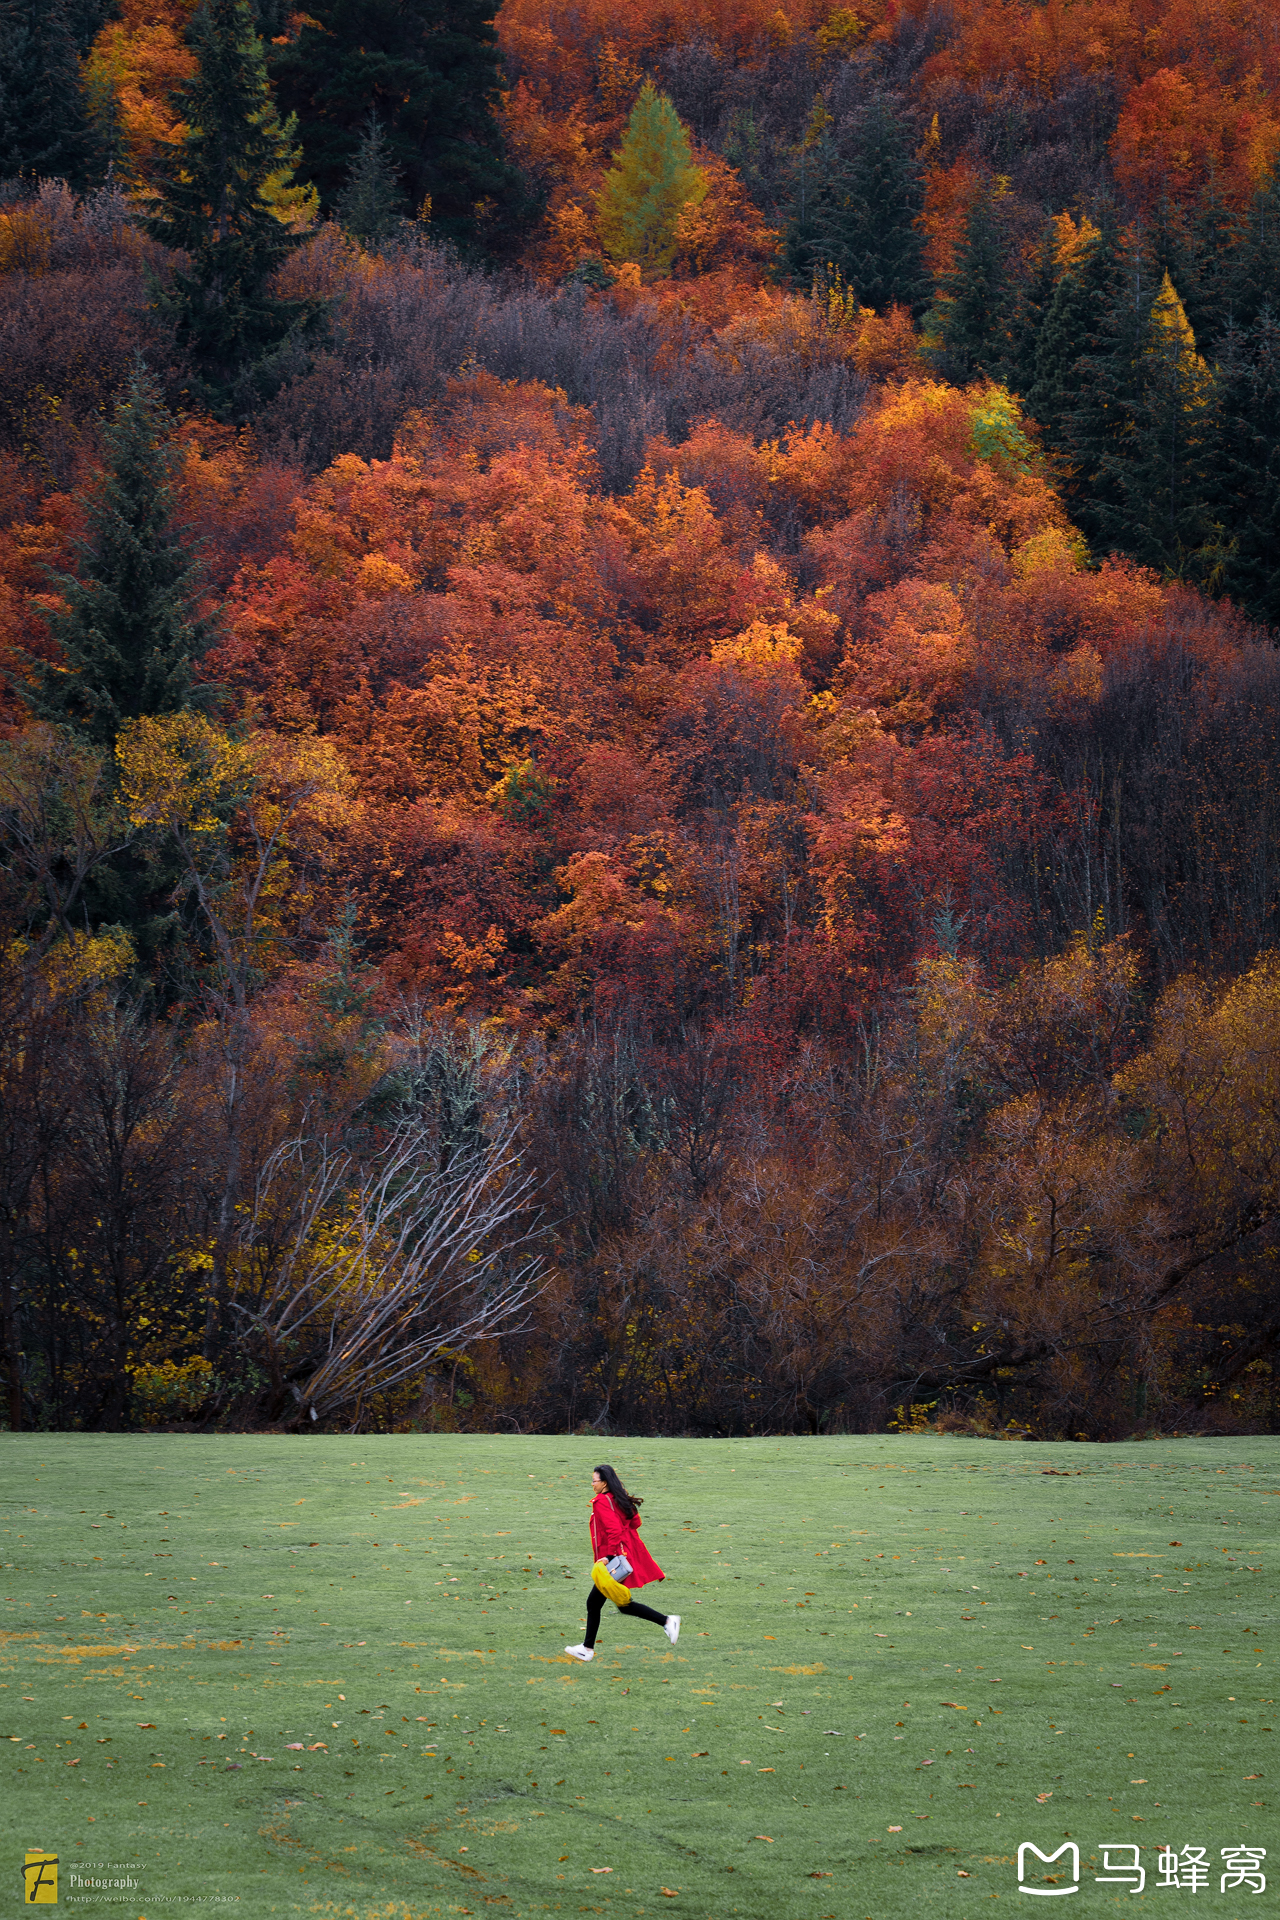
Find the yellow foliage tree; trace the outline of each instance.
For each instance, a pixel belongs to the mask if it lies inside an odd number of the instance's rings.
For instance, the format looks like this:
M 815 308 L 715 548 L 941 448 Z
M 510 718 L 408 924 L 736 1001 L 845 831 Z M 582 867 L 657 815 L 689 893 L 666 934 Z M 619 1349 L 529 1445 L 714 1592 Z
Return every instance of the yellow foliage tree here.
M 615 262 L 634 262 L 650 278 L 668 274 L 677 250 L 679 217 L 689 203 L 699 203 L 707 194 L 707 183 L 701 170 L 694 165 L 688 136 L 669 99 L 646 82 L 632 111 L 621 146 L 598 199 L 599 230 L 605 250 Z

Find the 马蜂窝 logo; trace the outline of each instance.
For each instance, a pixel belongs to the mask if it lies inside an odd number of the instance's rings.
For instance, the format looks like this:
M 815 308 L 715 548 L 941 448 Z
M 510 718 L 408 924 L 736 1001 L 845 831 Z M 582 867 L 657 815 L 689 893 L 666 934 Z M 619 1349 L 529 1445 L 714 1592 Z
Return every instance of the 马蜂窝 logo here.
M 24 1904 L 58 1904 L 58 1855 L 37 1849 L 30 1849 L 25 1852 L 23 1869 L 24 1883 Z
M 1202 1846 L 1185 1846 L 1178 1851 L 1166 1844 L 1158 1850 L 1156 1864 L 1159 1878 L 1149 1884 L 1155 1888 L 1199 1892 L 1209 1890 L 1216 1876 L 1220 1893 L 1240 1889 L 1264 1894 L 1267 1883 L 1262 1864 L 1266 1857 L 1266 1848 L 1238 1845 L 1218 1849 L 1222 1869 L 1211 1863 L 1208 1849 Z M 1022 1842 L 1017 1854 L 1018 1892 L 1034 1896 L 1049 1897 L 1079 1892 L 1080 1860 L 1078 1844 L 1067 1841 L 1050 1855 L 1043 1852 L 1032 1842 Z M 1131 1894 L 1141 1894 L 1148 1885 L 1147 1871 L 1141 1859 L 1142 1847 L 1134 1842 L 1097 1843 L 1103 1872 L 1093 1873 L 1094 1882 L 1127 1887 Z M 1055 1873 L 1041 1875 L 1044 1885 L 1029 1884 L 1027 1868 L 1031 1856 L 1046 1868 L 1066 1857 L 1070 1870 L 1069 1884 L 1057 1884 L 1066 1879 L 1066 1865 Z
M 1045 1854 L 1032 1843 L 1025 1841 L 1019 1845 L 1017 1861 L 1019 1892 L 1048 1896 L 1071 1894 L 1079 1890 L 1079 1848 L 1074 1842 L 1066 1842 L 1052 1854 Z M 1064 1855 L 1070 1856 L 1071 1884 L 1035 1886 L 1027 1884 L 1026 1857 L 1033 1854 L 1044 1866 L 1049 1866 Z

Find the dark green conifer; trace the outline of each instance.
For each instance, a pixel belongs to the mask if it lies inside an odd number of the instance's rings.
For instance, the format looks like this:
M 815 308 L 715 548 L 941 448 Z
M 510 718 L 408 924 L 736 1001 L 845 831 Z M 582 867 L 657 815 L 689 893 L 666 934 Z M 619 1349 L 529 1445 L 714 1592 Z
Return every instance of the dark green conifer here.
M 1056 237 L 1052 222 L 1046 222 L 1034 255 L 1015 296 L 1010 327 L 1009 354 L 1005 378 L 1010 389 L 1025 400 L 1035 384 L 1037 349 L 1041 331 L 1057 287 Z
M 860 303 L 882 311 L 897 303 L 919 315 L 931 292 L 923 260 L 924 240 L 919 224 L 924 205 L 923 170 L 912 151 L 902 119 L 885 95 L 875 95 L 862 116 L 853 157 L 841 163 L 830 146 L 834 166 L 805 216 L 812 238 L 793 240 L 788 250 L 799 269 L 807 263 L 810 274 L 829 265 L 837 269 Z
M 337 210 L 343 226 L 364 247 L 374 249 L 390 237 L 406 217 L 407 204 L 381 123 L 371 112 L 346 185 L 338 197 Z
M 1241 236 L 1241 217 L 1219 191 L 1216 177 L 1211 177 L 1199 198 L 1187 230 L 1194 272 L 1183 302 L 1189 319 L 1203 352 L 1211 353 L 1231 322 L 1231 283 L 1235 251 Z M 1179 284 L 1176 271 L 1169 267 L 1175 284 Z
M 949 380 L 963 385 L 979 377 L 998 379 L 1006 373 L 1012 356 L 1013 291 L 1008 266 L 1008 239 L 998 193 L 985 182 L 969 207 L 962 240 L 951 270 L 939 277 L 937 302 L 932 313 L 941 341 L 940 363 Z
M 1200 272 L 1199 251 L 1191 222 L 1181 207 L 1163 196 L 1142 228 L 1142 240 L 1147 260 L 1156 277 L 1157 285 L 1161 275 L 1167 272 L 1189 317 L 1197 298 Z
M 1133 418 L 1139 384 L 1139 365 L 1145 345 L 1147 324 L 1158 281 L 1153 279 L 1149 259 L 1140 244 L 1113 253 L 1104 279 L 1096 241 L 1087 256 L 1079 261 L 1072 307 L 1082 320 L 1077 356 L 1070 368 L 1059 413 L 1045 427 L 1045 439 L 1063 463 L 1063 488 L 1074 518 L 1096 551 L 1103 552 L 1125 545 L 1116 530 L 1125 500 L 1120 476 L 1132 451 Z M 1061 318 L 1056 300 L 1041 340 L 1042 359 L 1053 322 Z M 1095 297 L 1087 307 L 1082 307 L 1080 280 L 1093 288 Z
M 133 376 L 104 437 L 105 469 L 100 485 L 88 501 L 88 536 L 77 543 L 77 573 L 52 576 L 65 608 L 47 619 L 62 654 L 59 663 L 40 663 L 23 695 L 39 717 L 68 728 L 95 745 L 111 748 L 124 721 L 211 702 L 215 689 L 194 684 L 192 668 L 211 642 L 211 627 L 195 610 L 201 569 L 177 530 L 172 424 L 149 377 L 140 368 Z
M 1252 617 L 1280 630 L 1280 307 L 1265 306 L 1248 331 L 1231 330 L 1224 340 L 1220 368 L 1222 429 L 1218 500 L 1223 562 L 1220 584 Z
M 1113 220 L 1091 230 L 1075 259 L 1061 272 L 1037 337 L 1034 376 L 1027 398 L 1028 409 L 1040 427 L 1046 447 L 1057 456 L 1062 483 L 1074 511 L 1082 509 L 1090 497 L 1096 472 L 1085 449 L 1089 437 L 1106 437 L 1098 410 L 1107 406 L 1107 399 L 1090 391 L 1092 360 L 1108 353 L 1111 343 L 1104 326 L 1118 297 L 1121 266 Z M 1089 436 L 1076 432 L 1076 414 L 1087 404 L 1095 415 Z
M 265 44 L 282 37 L 288 32 L 292 8 L 288 0 L 252 0 L 255 26 Z
M 831 136 L 832 118 L 820 97 L 813 107 L 803 137 L 790 156 L 788 214 L 783 228 L 782 273 L 794 285 L 808 289 L 816 274 L 823 274 L 828 264 L 822 257 L 821 227 L 825 224 L 832 197 L 832 184 L 840 169 L 840 159 Z
M 1254 194 L 1242 223 L 1239 240 L 1231 257 L 1228 279 L 1228 300 L 1231 319 L 1237 328 L 1248 331 L 1266 308 L 1280 314 L 1280 181 L 1273 173 Z
M 285 342 L 306 332 L 319 313 L 316 301 L 282 297 L 271 290 L 271 276 L 302 237 L 306 200 L 289 182 L 296 159 L 292 126 L 278 118 L 248 0 L 205 0 L 189 31 L 199 68 L 174 101 L 188 129 L 166 172 L 158 180 L 159 208 L 149 223 L 154 236 L 188 254 L 190 263 L 157 298 L 194 363 L 202 399 L 222 413 L 244 410 L 276 374 Z
M 85 72 L 85 102 L 94 148 L 95 175 L 101 181 L 110 179 L 120 188 L 136 189 L 141 184 L 129 146 L 121 114 L 119 91 L 114 77 L 108 73 Z
M 86 25 L 66 0 L 2 0 L 0 7 L 0 177 L 60 178 L 81 191 L 95 178 L 97 147 L 82 86 L 77 28 Z
M 78 55 L 82 57 L 88 54 L 97 35 L 108 19 L 114 17 L 117 11 L 116 0 L 65 0 L 66 17 L 75 41 Z
M 1086 360 L 1081 396 L 1068 425 L 1067 444 L 1089 491 L 1076 510 L 1079 523 L 1098 551 L 1117 550 L 1173 578 L 1203 579 L 1212 570 L 1215 539 L 1210 507 L 1217 456 L 1218 399 L 1212 372 L 1200 354 L 1176 288 L 1141 246 L 1131 248 L 1096 351 Z
M 283 108 L 297 114 L 305 177 L 318 188 L 323 206 L 333 209 L 350 178 L 370 113 L 376 114 L 385 134 L 389 158 L 404 185 L 414 216 L 429 218 L 431 232 L 459 246 L 482 245 L 490 232 L 528 209 L 523 182 L 504 156 L 495 114 L 500 84 L 499 52 L 494 24 L 495 0 L 309 0 L 301 31 L 289 43 L 272 49 L 271 66 Z

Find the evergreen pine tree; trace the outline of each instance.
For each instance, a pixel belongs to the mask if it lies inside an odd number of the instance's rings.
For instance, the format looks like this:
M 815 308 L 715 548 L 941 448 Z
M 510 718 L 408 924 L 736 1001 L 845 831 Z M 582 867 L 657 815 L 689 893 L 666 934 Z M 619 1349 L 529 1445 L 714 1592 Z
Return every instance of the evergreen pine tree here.
M 248 0 L 207 0 L 192 21 L 191 38 L 199 63 L 194 77 L 179 91 L 174 105 L 188 128 L 166 173 L 158 180 L 159 208 L 148 223 L 154 236 L 189 253 L 190 267 L 178 270 L 158 300 L 191 356 L 206 402 L 222 413 L 244 405 L 269 378 L 288 336 L 304 333 L 319 313 L 315 300 L 281 298 L 270 290 L 271 275 L 303 235 L 285 222 L 306 218 L 307 196 L 289 183 L 296 160 L 293 126 L 278 119 Z
M 167 713 L 212 700 L 215 689 L 193 684 L 192 667 L 209 645 L 212 630 L 194 609 L 201 570 L 174 527 L 176 504 L 172 426 L 149 376 L 137 370 L 104 437 L 105 473 L 88 506 L 88 536 L 77 544 L 78 574 L 52 576 L 65 604 L 47 623 L 63 654 L 60 664 L 41 663 L 23 695 L 39 717 L 70 729 L 98 746 L 111 747 L 123 722 L 134 717 Z
M 89 52 L 97 35 L 107 21 L 116 11 L 116 0 L 65 0 L 66 18 L 74 39 L 78 56 L 83 59 Z
M 1192 281 L 1183 297 L 1187 315 L 1203 351 L 1211 355 L 1231 320 L 1231 281 L 1236 247 L 1240 239 L 1241 221 L 1235 209 L 1222 197 L 1215 178 L 1211 177 L 1198 201 L 1189 226 L 1189 241 L 1194 271 Z M 1181 287 L 1176 270 L 1170 266 L 1171 278 Z
M 1034 376 L 1027 398 L 1028 411 L 1040 426 L 1046 447 L 1057 456 L 1062 486 L 1074 513 L 1086 511 L 1098 475 L 1088 447 L 1092 438 L 1104 439 L 1106 398 L 1091 391 L 1093 359 L 1108 352 L 1111 342 L 1104 329 L 1118 297 L 1121 266 L 1114 225 L 1108 217 L 1099 228 L 1091 227 L 1077 255 L 1059 276 L 1036 340 Z M 1087 432 L 1080 432 L 1077 417 L 1087 406 L 1094 415 Z
M 693 162 L 689 138 L 669 99 L 646 82 L 637 98 L 613 165 L 608 171 L 598 199 L 599 230 L 606 253 L 616 262 L 636 262 L 647 276 L 668 272 L 675 252 L 677 220 L 685 204 L 705 198 L 707 182 Z
M 325 210 L 333 209 L 348 182 L 371 111 L 384 129 L 389 156 L 416 216 L 428 217 L 433 234 L 463 248 L 494 242 L 531 210 L 521 177 L 505 158 L 495 114 L 500 88 L 500 62 L 494 19 L 496 0 L 309 0 L 299 34 L 271 51 L 271 67 L 282 108 L 296 113 L 303 155 L 302 174 L 317 187 Z
M 1219 509 L 1223 540 L 1222 586 L 1251 616 L 1280 630 L 1280 308 L 1265 307 L 1246 333 L 1232 329 L 1224 340 L 1220 371 L 1222 426 Z
M 981 376 L 998 380 L 1008 368 L 1012 355 L 1013 294 L 1007 260 L 1009 246 L 997 193 L 984 183 L 968 210 L 963 239 L 951 270 L 939 277 L 939 299 L 932 313 L 942 342 L 941 363 L 948 379 L 961 385 Z
M 94 179 L 97 144 L 90 123 L 82 85 L 77 30 L 86 24 L 66 0 L 0 0 L 0 177 L 58 177 L 81 191 Z
M 84 72 L 84 91 L 86 110 L 93 147 L 95 177 L 101 180 L 111 179 L 117 187 L 135 190 L 141 185 L 129 146 L 120 110 L 120 95 L 116 77 L 109 67 L 87 63 Z
M 407 207 L 383 128 L 375 115 L 370 114 L 347 184 L 338 198 L 337 209 L 344 228 L 366 248 L 375 248 L 392 234 L 406 216 Z
M 265 44 L 287 35 L 292 8 L 288 0 L 252 0 L 255 27 Z
M 1199 254 L 1192 223 L 1180 207 L 1162 196 L 1149 220 L 1144 224 L 1142 237 L 1147 259 L 1155 273 L 1157 281 L 1166 273 L 1177 290 L 1185 312 L 1197 305 L 1200 270 Z
M 1104 539 L 1143 563 L 1178 578 L 1200 578 L 1214 536 L 1208 509 L 1214 482 L 1217 400 L 1212 373 L 1196 350 L 1196 336 L 1169 273 L 1163 273 L 1156 296 L 1147 304 L 1132 376 L 1125 432 L 1113 440 L 1102 462 L 1102 478 L 1112 484 L 1103 490 L 1099 516 Z M 1128 358 L 1130 329 L 1126 325 L 1118 350 Z M 1111 505 L 1110 492 L 1119 495 L 1119 505 Z
M 1209 510 L 1216 456 L 1217 407 L 1213 376 L 1199 353 L 1180 298 L 1167 272 L 1161 273 L 1143 248 L 1134 246 L 1127 257 L 1125 274 L 1104 324 L 1100 348 L 1087 359 L 1082 397 L 1069 424 L 1068 444 L 1088 482 L 1088 496 L 1078 510 L 1079 523 L 1098 549 L 1119 551 L 1164 573 L 1186 578 L 1204 577 L 1214 539 Z
M 1035 384 L 1036 355 L 1041 331 L 1056 290 L 1058 275 L 1055 231 L 1051 221 L 1046 223 L 1028 270 L 1016 293 L 1011 321 L 1006 380 L 1011 390 L 1025 399 Z
M 1117 535 L 1117 520 L 1125 503 L 1120 478 L 1132 450 L 1133 421 L 1150 309 L 1156 286 L 1148 259 L 1140 244 L 1113 251 L 1104 263 L 1097 243 L 1091 243 L 1089 251 L 1077 264 L 1078 281 L 1071 307 L 1084 321 L 1076 358 L 1067 373 L 1063 405 L 1044 435 L 1062 464 L 1062 488 L 1075 520 L 1097 552 L 1125 545 Z M 1041 339 L 1041 359 L 1053 338 L 1051 326 L 1063 318 L 1055 302 Z M 1094 294 L 1091 302 L 1082 308 L 1080 281 Z
M 792 153 L 789 174 L 789 211 L 783 227 L 782 272 L 792 284 L 807 289 L 816 275 L 823 275 L 828 264 L 822 257 L 821 233 L 831 212 L 832 182 L 840 170 L 840 160 L 831 137 L 832 117 L 820 97 L 814 103 L 803 137 Z
M 830 264 L 840 272 L 860 303 L 880 311 L 899 303 L 918 315 L 928 300 L 930 288 L 923 260 L 924 238 L 918 223 L 925 207 L 922 170 L 912 151 L 902 121 L 885 95 L 877 95 L 869 102 L 858 131 L 858 143 L 852 159 L 838 166 L 824 186 L 815 211 L 814 270 Z
M 1232 254 L 1227 278 L 1229 311 L 1235 327 L 1247 331 L 1267 308 L 1280 314 L 1280 180 L 1274 172 L 1256 191 L 1247 210 L 1238 243 Z

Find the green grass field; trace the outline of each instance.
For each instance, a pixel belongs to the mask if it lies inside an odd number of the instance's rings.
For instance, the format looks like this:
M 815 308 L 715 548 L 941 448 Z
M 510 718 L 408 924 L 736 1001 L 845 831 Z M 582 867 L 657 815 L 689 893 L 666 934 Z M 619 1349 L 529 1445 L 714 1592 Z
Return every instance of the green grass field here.
M 1025 1839 L 1049 1855 L 1070 1836 L 1081 1848 L 1080 1911 L 1184 1906 L 1191 1848 L 1201 1847 L 1213 1877 L 1194 1907 L 1224 1919 L 1269 1909 L 1247 1882 L 1220 1892 L 1223 1847 L 1268 1848 L 1269 1896 L 1280 1884 L 1274 1819 L 1275 1550 L 1280 1440 L 1181 1441 L 1108 1447 L 882 1437 L 715 1442 L 471 1437 L 324 1438 L 5 1436 L 0 1690 L 5 1754 L 0 1920 L 21 1905 L 23 1850 L 57 1852 L 63 1906 L 150 1920 L 194 1901 L 246 1915 L 690 1915 L 743 1920 L 977 1920 L 998 1899 L 1022 1906 L 1014 1857 Z M 593 1667 L 562 1656 L 583 1627 L 591 1468 L 604 1456 L 645 1499 L 645 1537 L 668 1577 L 641 1597 L 684 1616 L 679 1643 L 608 1609 Z M 1147 1891 L 1096 1881 L 1103 1843 L 1141 1848 Z M 1181 1889 L 1156 1884 L 1163 1847 L 1179 1852 Z M 1027 1868 L 1037 1886 L 1061 1885 L 1066 1857 Z M 75 1877 L 135 1883 L 95 1892 Z

